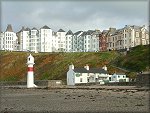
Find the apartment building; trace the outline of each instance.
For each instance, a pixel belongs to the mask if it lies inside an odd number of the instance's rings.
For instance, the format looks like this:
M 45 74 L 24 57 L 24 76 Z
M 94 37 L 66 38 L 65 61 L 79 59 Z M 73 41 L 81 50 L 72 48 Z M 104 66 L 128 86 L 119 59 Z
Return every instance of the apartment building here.
M 12 51 L 17 49 L 17 37 L 15 32 L 14 34 L 11 24 L 8 24 L 8 25 L 5 32 L 1 32 L 1 40 L 0 38 L 1 43 L 0 41 L 1 47 L 0 45 L 1 49 L 2 50 L 7 50 Z
M 32 28 L 30 32 L 29 43 L 29 50 L 33 52 L 37 52 L 40 51 L 39 37 L 39 33 L 38 29 L 34 27 L 35 28 Z
M 22 29 L 18 32 L 16 33 L 18 38 L 18 50 L 22 51 L 26 51 L 30 50 L 30 45 L 29 47 L 30 41 L 30 37 L 31 33 L 29 28 L 22 27 Z
M 0 37 L 0 50 L 4 50 L 4 43 L 3 45 L 4 41 L 4 32 L 1 32 Z
M 66 34 L 66 52 L 72 52 L 73 50 L 73 33 L 70 29 Z
M 56 41 L 58 46 L 56 47 L 58 47 L 57 50 L 59 52 L 65 52 L 66 50 L 66 32 L 62 29 L 60 29 L 56 32 L 57 36 L 56 34 L 57 38 L 56 36 L 57 41 Z
M 146 29 L 144 25 L 141 27 L 142 26 L 138 26 L 132 25 L 134 26 L 129 26 L 133 31 L 132 32 L 134 44 L 134 46 L 141 45 L 139 44 L 144 45 L 150 44 L 149 43 L 149 33 L 147 29 Z
M 110 28 L 107 34 L 107 50 L 118 50 L 125 49 L 129 50 L 129 49 L 138 45 L 145 45 L 149 44 L 149 35 L 148 31 L 145 27 L 145 26 L 126 25 L 125 27 L 121 29 L 116 29 L 118 30 L 114 29 L 112 31 L 112 28 Z
M 100 31 L 98 30 L 89 30 L 87 31 L 79 31 L 75 33 L 74 32 L 73 41 L 73 52 L 94 52 L 99 51 L 99 37 Z
M 81 51 L 79 45 L 79 43 L 82 43 L 78 41 L 81 39 L 81 34 L 82 36 L 83 31 L 78 31 L 74 33 L 72 43 L 72 49 L 73 51 L 71 52 L 77 52 Z
M 103 30 L 99 35 L 99 50 L 102 51 L 106 51 L 107 49 L 107 36 L 106 36 L 108 32 L 108 30 Z
M 78 31 L 74 33 L 70 30 L 66 33 L 63 29 L 59 29 L 56 33 L 50 28 L 46 25 L 42 27 L 38 30 L 37 28 L 33 28 L 31 29 L 23 27 L 22 28 L 19 32 L 15 33 L 13 32 L 12 27 L 11 25 L 8 25 L 6 30 L 5 32 L 1 32 L 0 43 L 0 49 L 3 50 L 12 50 L 10 51 L 17 50 L 23 51 L 42 52 L 93 52 L 111 50 L 120 50 L 124 49 L 129 50 L 129 49 L 138 45 L 145 45 L 149 44 L 149 33 L 145 26 L 126 25 L 126 26 L 120 29 L 113 28 L 109 28 L 109 30 L 104 30 L 101 32 L 98 30 Z
M 114 37 L 111 36 L 115 33 L 116 29 L 117 28 L 109 28 L 109 30 L 106 36 L 107 38 L 106 37 L 107 41 L 107 50 L 113 50 L 115 46 L 115 42 Z
M 57 32 L 52 31 L 52 52 L 58 52 L 58 39 Z
M 44 26 L 41 28 L 40 27 L 39 34 L 39 51 L 42 52 L 52 52 L 52 37 L 53 39 L 52 33 L 52 29 L 50 28 L 46 25 Z
M 98 52 L 99 50 L 99 34 L 101 33 L 100 30 L 96 30 L 90 35 L 92 36 L 91 45 L 91 51 L 94 52 Z

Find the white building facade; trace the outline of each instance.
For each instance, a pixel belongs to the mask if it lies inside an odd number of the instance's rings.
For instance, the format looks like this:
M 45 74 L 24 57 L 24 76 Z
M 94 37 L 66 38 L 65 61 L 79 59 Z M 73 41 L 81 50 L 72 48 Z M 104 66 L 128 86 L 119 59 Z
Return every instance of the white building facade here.
M 67 85 L 73 85 L 85 83 L 93 83 L 98 82 L 100 83 L 104 81 L 105 80 L 109 80 L 109 76 L 108 75 L 107 70 L 103 69 L 93 68 L 89 68 L 89 66 L 87 65 L 83 67 L 85 68 L 74 68 L 74 65 L 73 64 L 69 66 L 69 71 L 67 73 Z
M 75 33 L 74 34 L 72 42 L 73 52 L 95 52 L 99 51 L 99 37 L 100 31 L 98 30 L 89 30 L 87 31 L 79 31 Z
M 129 78 L 127 78 L 125 74 L 120 74 L 122 73 L 118 74 L 120 73 L 114 73 L 111 77 L 111 81 L 109 82 L 129 82 Z
M 56 34 L 57 38 L 56 37 L 57 41 L 56 40 L 57 44 L 57 48 L 58 46 L 57 51 L 60 52 L 65 52 L 66 50 L 66 32 L 64 30 L 60 29 L 59 29 Z
M 98 30 L 78 31 L 74 33 L 70 30 L 66 33 L 63 29 L 59 29 L 56 33 L 50 28 L 46 25 L 39 29 L 39 30 L 35 28 L 31 29 L 27 28 L 25 30 L 24 26 L 19 32 L 15 33 L 13 31 L 11 25 L 8 25 L 6 30 L 5 32 L 1 32 L 0 47 L 1 50 L 11 50 L 9 51 L 17 50 L 21 51 L 42 52 L 96 52 L 100 51 L 100 45 L 99 40 L 100 42 L 99 36 L 101 32 Z M 148 45 L 149 43 L 149 33 L 145 26 L 126 25 L 124 28 L 119 29 L 113 28 L 109 28 L 108 32 L 105 34 L 106 38 L 105 41 L 106 39 L 105 45 L 107 45 L 107 50 L 116 50 L 127 49 L 127 50 L 138 45 Z
M 70 29 L 66 34 L 66 47 L 65 51 L 68 52 L 73 52 L 73 33 Z
M 0 37 L 0 50 L 4 50 L 4 32 L 1 32 Z
M 19 46 L 18 50 L 23 51 L 29 51 L 30 49 L 29 45 L 30 43 L 30 36 L 31 32 L 29 28 L 26 28 L 26 30 L 23 26 L 22 29 L 18 32 L 17 33 L 18 40 Z
M 3 41 L 0 43 L 4 45 L 1 45 L 1 46 L 3 50 L 14 51 L 17 49 L 17 38 L 16 33 L 13 32 L 12 27 L 9 23 L 6 30 L 4 33 L 3 35 L 2 33 L 1 39 L 2 37 L 1 41 Z
M 58 41 L 57 32 L 54 32 L 53 30 L 52 35 L 52 52 L 58 52 Z
M 81 45 L 79 46 L 80 41 L 79 41 L 81 38 L 81 34 L 82 36 L 83 31 L 79 31 L 75 33 L 74 32 L 72 43 L 72 48 L 73 52 L 79 52 L 81 50 L 80 47 L 81 46 L 83 45 Z
M 52 33 L 52 29 L 51 29 L 47 26 L 46 25 L 42 27 L 39 31 L 39 37 L 40 39 L 39 40 L 40 52 L 52 52 L 52 36 L 53 38 Z
M 34 28 L 33 29 L 32 28 L 30 32 L 32 33 L 30 33 L 29 42 L 30 42 L 29 45 L 29 50 L 33 52 L 37 52 L 40 51 L 39 37 L 39 33 L 38 29 Z
M 97 68 L 91 68 L 87 65 L 83 67 L 85 68 L 75 68 L 73 64 L 69 66 L 69 69 L 67 73 L 67 85 L 72 85 L 93 83 L 103 84 L 107 83 L 111 82 L 109 83 L 116 82 L 129 82 L 129 78 L 125 76 L 127 75 L 124 74 L 114 73 L 113 75 L 109 75 L 107 71 L 107 67 L 105 66 L 101 68 L 103 69 Z

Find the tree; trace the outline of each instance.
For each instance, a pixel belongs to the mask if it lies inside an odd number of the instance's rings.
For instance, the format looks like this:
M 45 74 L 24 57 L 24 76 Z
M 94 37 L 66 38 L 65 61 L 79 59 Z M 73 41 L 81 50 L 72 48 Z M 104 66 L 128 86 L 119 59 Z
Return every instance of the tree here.
M 127 73 L 127 76 L 133 81 L 136 79 L 137 75 L 137 73 L 135 72 L 131 72 Z

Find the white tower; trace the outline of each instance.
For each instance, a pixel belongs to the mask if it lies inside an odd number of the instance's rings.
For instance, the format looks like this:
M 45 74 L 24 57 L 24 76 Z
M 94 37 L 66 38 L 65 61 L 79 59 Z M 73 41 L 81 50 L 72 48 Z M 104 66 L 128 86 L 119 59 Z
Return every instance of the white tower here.
M 27 88 L 30 88 L 37 87 L 34 83 L 34 74 L 33 65 L 35 64 L 34 61 L 34 57 L 30 54 L 27 59 L 28 70 L 27 75 Z

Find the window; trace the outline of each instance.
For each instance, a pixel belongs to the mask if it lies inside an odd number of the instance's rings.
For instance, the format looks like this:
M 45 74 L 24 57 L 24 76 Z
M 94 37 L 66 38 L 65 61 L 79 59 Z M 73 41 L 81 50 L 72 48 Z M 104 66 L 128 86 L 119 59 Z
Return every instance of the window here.
M 150 38 L 149 37 L 147 33 L 146 35 L 146 39 Z
M 114 38 L 117 40 L 117 37 Z
M 89 83 L 89 78 L 87 80 Z
M 74 74 L 77 76 L 75 77 L 80 77 L 81 74 L 79 73 Z
M 136 32 L 136 37 L 139 37 L 139 32 Z
M 109 77 L 109 81 L 111 81 L 111 77 Z
M 126 41 L 125 39 L 125 43 L 126 45 Z
M 118 77 L 119 78 L 120 78 L 119 74 Z
M 142 38 L 145 38 L 145 34 L 143 32 L 142 34 Z
M 82 82 L 82 78 L 80 78 L 80 82 Z

